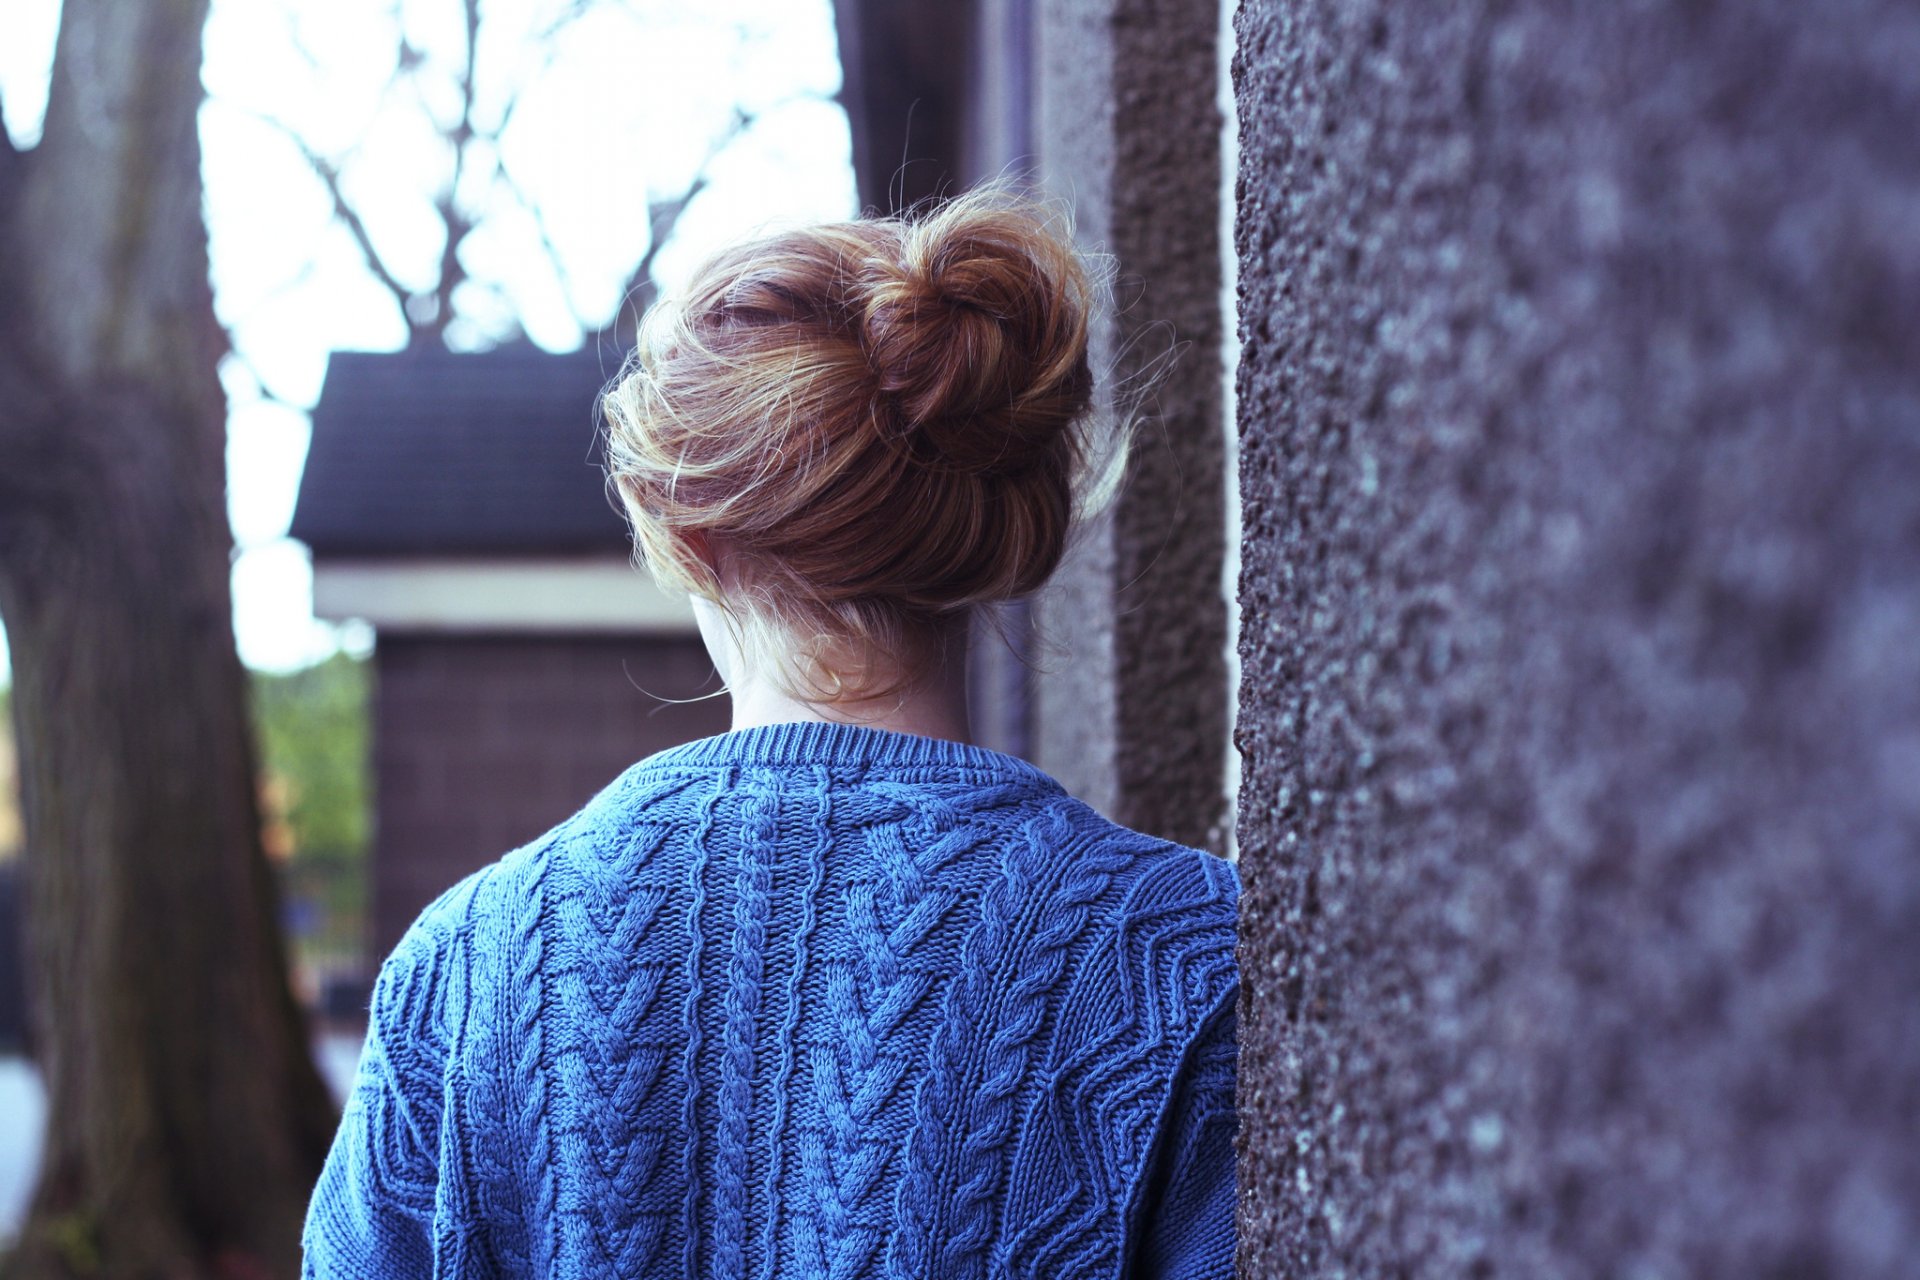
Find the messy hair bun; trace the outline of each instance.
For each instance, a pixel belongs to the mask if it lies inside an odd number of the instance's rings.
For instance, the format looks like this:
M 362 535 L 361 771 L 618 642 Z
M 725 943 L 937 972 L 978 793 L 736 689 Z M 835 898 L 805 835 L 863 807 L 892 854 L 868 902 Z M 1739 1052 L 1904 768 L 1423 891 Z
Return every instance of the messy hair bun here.
M 1100 431 L 1087 339 L 1098 292 L 1106 285 L 1074 248 L 1063 216 L 1000 181 L 914 212 L 792 229 L 725 249 L 705 262 L 678 296 L 659 300 L 643 320 L 635 356 L 602 399 L 609 425 L 608 472 L 631 521 L 638 550 L 660 583 L 707 597 L 786 646 L 810 641 L 837 694 L 849 691 L 848 675 L 825 653 L 900 655 L 938 618 L 1037 590 L 1058 566 L 1072 526 L 1108 497 L 1125 449 L 1118 431 Z M 687 535 L 723 553 L 727 583 Z
M 1092 378 L 1087 358 L 1086 307 L 1069 249 L 1047 241 L 1033 242 L 1035 228 L 1006 210 L 949 209 L 903 234 L 898 258 L 872 257 L 863 262 L 860 334 L 882 402 L 876 419 L 886 428 L 925 442 L 922 458 L 931 465 L 1010 474 L 1045 464 L 1091 401 Z

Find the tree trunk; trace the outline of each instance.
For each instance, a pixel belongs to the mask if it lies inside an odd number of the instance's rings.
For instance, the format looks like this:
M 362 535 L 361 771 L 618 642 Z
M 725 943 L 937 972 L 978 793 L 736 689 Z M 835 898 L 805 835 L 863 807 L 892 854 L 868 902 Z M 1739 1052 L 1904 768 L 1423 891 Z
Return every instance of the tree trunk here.
M 199 173 L 200 36 L 208 0 L 66 0 L 43 143 L 23 156 L 0 144 L 0 610 L 11 636 L 26 835 L 27 941 L 36 1044 L 51 1103 L 41 1182 L 9 1274 L 114 1277 L 293 1276 L 301 1217 L 335 1120 L 287 983 L 271 879 L 260 846 L 246 690 L 231 631 L 230 538 L 224 503 L 224 403 L 215 368 L 224 342 L 211 308 Z

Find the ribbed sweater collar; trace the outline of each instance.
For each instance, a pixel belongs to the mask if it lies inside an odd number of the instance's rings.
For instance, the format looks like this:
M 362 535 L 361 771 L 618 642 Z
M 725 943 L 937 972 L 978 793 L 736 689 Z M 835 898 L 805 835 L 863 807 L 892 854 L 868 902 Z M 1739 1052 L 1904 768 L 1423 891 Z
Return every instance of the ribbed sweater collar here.
M 641 767 L 708 766 L 724 764 L 759 767 L 800 766 L 922 768 L 935 772 L 962 771 L 1029 783 L 1043 790 L 1065 792 L 1061 784 L 1032 763 L 1013 755 L 972 744 L 861 725 L 822 721 L 806 721 L 759 725 L 701 738 L 656 752 L 641 762 Z

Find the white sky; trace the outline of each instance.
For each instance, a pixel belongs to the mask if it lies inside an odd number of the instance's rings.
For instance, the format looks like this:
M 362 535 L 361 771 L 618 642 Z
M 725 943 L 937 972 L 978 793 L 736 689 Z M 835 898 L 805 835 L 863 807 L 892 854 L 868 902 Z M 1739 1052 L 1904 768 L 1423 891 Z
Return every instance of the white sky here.
M 345 161 L 343 185 L 393 272 L 411 286 L 427 286 L 441 247 L 431 200 L 452 169 L 437 127 L 457 110 L 453 72 L 464 45 L 458 0 L 214 0 L 203 71 L 210 99 L 200 115 L 215 304 L 241 356 L 222 367 L 229 398 L 229 509 L 238 549 L 232 578 L 240 655 L 252 667 L 289 670 L 366 640 L 363 628 L 336 628 L 311 617 L 311 570 L 305 548 L 285 537 L 330 349 L 395 349 L 406 331 L 391 295 L 373 278 L 312 169 L 268 116 L 296 130 L 316 152 Z M 489 126 L 515 91 L 520 97 L 500 148 L 507 172 L 541 214 L 564 270 L 556 273 L 533 217 L 471 157 L 459 197 L 481 219 L 461 255 L 474 282 L 455 301 L 464 318 L 449 340 L 483 345 L 512 314 L 539 345 L 565 351 L 615 311 L 620 288 L 647 247 L 647 201 L 683 192 L 737 104 L 758 119 L 708 166 L 709 182 L 656 260 L 656 278 L 669 289 L 712 247 L 780 220 L 847 217 L 856 211 L 847 117 L 835 101 L 839 76 L 831 0 L 603 0 L 588 7 L 548 0 L 486 0 L 479 43 L 477 117 Z M 38 142 L 60 0 L 8 0 L 0 6 L 0 92 L 8 133 L 22 146 Z M 401 30 L 427 60 L 410 87 L 390 83 Z M 549 41 L 533 39 L 556 15 L 580 6 L 587 12 Z M 0 682 L 9 676 L 0 634 Z

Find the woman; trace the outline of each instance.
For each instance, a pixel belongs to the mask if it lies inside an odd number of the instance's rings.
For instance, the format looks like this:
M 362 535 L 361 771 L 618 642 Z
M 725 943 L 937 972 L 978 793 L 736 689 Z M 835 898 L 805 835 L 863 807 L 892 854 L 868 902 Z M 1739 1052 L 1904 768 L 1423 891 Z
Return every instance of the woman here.
M 653 575 L 687 593 L 733 702 L 732 730 L 641 759 L 566 822 L 459 883 L 426 909 L 380 970 L 359 1074 L 307 1217 L 306 1274 L 313 1276 L 755 1277 L 1226 1276 L 1233 1274 L 1236 873 L 1228 861 L 1109 823 L 1030 763 L 971 743 L 964 682 L 969 621 L 978 607 L 1035 591 L 1060 561 L 1071 527 L 1110 491 L 1121 433 L 1101 429 L 1086 346 L 1094 277 L 1039 207 L 995 184 L 910 218 L 868 219 L 793 230 L 723 251 L 646 318 L 636 359 L 606 395 L 610 474 Z

